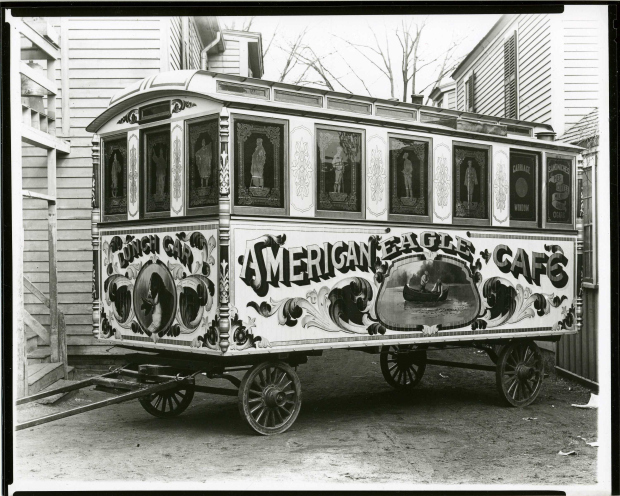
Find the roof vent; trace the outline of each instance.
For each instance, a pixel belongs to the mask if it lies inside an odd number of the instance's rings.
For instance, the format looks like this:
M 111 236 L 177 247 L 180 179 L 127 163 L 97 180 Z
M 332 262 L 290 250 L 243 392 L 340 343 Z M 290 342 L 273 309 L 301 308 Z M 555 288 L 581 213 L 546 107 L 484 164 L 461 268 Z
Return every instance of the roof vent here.
M 540 132 L 536 133 L 536 138 L 541 140 L 548 141 L 555 141 L 555 139 L 556 133 L 552 131 L 543 131 L 545 132 Z
M 423 103 L 423 95 L 419 95 L 413 94 L 411 96 L 411 102 L 415 104 L 419 104 L 422 105 Z

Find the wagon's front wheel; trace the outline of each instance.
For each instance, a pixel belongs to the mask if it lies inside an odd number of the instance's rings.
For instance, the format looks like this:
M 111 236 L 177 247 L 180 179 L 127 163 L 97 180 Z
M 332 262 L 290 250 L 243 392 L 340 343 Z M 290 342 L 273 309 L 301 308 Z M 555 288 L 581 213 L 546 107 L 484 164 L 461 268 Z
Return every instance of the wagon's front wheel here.
M 302 398 L 300 381 L 294 369 L 286 363 L 273 361 L 258 364 L 248 371 L 242 380 L 239 390 L 239 410 L 242 417 L 253 430 L 262 435 L 280 434 L 290 428 L 298 416 L 301 406 Z
M 194 395 L 194 389 L 190 387 L 163 391 L 139 398 L 140 403 L 147 412 L 156 417 L 161 418 L 171 418 L 179 415 L 189 407 Z
M 503 401 L 511 406 L 522 407 L 529 405 L 536 399 L 540 392 L 544 375 L 544 360 L 539 347 L 532 340 L 516 340 L 506 345 L 502 348 L 497 361 L 496 372 L 496 381 L 497 389 Z
M 414 350 L 411 345 L 400 345 L 396 346 L 383 346 L 381 350 L 380 359 L 380 363 L 382 374 L 389 385 L 396 389 L 405 389 L 415 387 L 421 380 L 425 371 L 427 358 L 425 350 Z

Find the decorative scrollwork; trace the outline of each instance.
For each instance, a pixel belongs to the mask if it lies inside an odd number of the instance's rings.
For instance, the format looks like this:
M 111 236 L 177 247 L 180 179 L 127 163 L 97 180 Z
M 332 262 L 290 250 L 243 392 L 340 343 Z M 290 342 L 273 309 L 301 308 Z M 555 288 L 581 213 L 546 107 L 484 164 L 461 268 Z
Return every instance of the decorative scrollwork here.
M 117 123 L 118 124 L 128 123 L 129 124 L 135 124 L 138 122 L 139 112 L 138 114 L 138 109 L 132 109 L 120 119 Z
M 171 102 L 171 114 L 178 113 L 186 109 L 187 108 L 195 107 L 197 105 L 196 104 L 190 101 L 183 100 L 177 99 L 173 99 Z

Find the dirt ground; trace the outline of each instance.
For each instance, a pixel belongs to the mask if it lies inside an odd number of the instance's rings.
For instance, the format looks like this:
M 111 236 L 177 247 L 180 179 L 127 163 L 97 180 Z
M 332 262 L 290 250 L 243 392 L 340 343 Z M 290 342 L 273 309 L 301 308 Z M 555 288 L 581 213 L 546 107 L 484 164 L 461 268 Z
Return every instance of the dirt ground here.
M 432 366 L 416 389 L 407 393 L 391 390 L 380 373 L 378 356 L 357 352 L 333 351 L 312 358 L 298 369 L 303 391 L 303 407 L 295 424 L 284 434 L 267 437 L 256 435 L 240 420 L 236 398 L 197 394 L 188 410 L 176 419 L 164 420 L 149 416 L 137 401 L 105 408 L 18 432 L 15 439 L 15 480 L 102 480 L 213 482 L 294 482 L 308 490 L 316 483 L 361 483 L 442 484 L 595 484 L 597 448 L 585 444 L 597 439 L 596 410 L 572 408 L 571 403 L 586 404 L 590 391 L 550 373 L 535 404 L 522 409 L 501 406 L 495 387 L 495 375 L 488 372 Z M 83 391 L 55 405 L 26 404 L 18 409 L 19 421 L 108 398 L 109 394 L 96 391 Z M 428 353 L 435 358 L 491 363 L 485 354 L 470 349 Z M 559 456 L 559 450 L 575 450 L 576 456 Z

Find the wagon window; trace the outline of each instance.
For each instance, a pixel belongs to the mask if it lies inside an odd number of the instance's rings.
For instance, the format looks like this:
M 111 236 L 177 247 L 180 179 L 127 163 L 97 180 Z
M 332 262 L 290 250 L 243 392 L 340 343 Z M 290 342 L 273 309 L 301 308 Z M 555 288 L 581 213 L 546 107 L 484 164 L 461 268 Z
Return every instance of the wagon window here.
M 329 127 L 331 128 L 318 128 L 316 136 L 317 158 L 317 196 L 318 210 L 329 212 L 362 213 L 362 178 L 364 173 L 362 168 L 363 154 L 363 132 L 348 130 Z
M 219 200 L 218 187 L 218 166 L 219 162 L 218 119 L 212 119 L 187 123 L 187 152 L 188 174 L 188 208 L 192 209 L 217 205 Z
M 235 206 L 242 207 L 260 208 L 270 210 L 285 208 L 285 193 L 286 189 L 284 165 L 285 161 L 285 131 L 286 125 L 281 121 L 243 118 L 234 121 L 234 198 Z
M 389 141 L 390 151 L 390 214 L 397 215 L 428 217 L 429 213 L 429 155 L 429 142 L 425 140 L 400 137 L 390 137 Z
M 453 216 L 456 222 L 460 219 L 467 219 L 468 222 L 475 223 L 488 220 L 488 187 L 489 149 L 454 145 L 453 175 L 454 197 Z
M 122 137 L 112 138 L 104 140 L 103 147 L 103 209 L 104 217 L 109 220 L 116 218 L 126 219 L 127 215 L 127 138 L 124 134 Z
M 170 212 L 170 127 L 166 126 L 144 131 L 142 136 L 143 148 L 143 171 L 144 175 L 143 186 L 143 206 L 145 217 L 168 216 Z
M 511 151 L 510 158 L 510 219 L 518 225 L 522 222 L 531 224 L 535 227 L 537 221 L 538 185 L 538 154 Z
M 572 224 L 572 181 L 573 177 L 572 172 L 572 159 L 547 155 L 546 172 L 545 174 L 547 186 L 546 195 L 546 217 L 547 223 Z

